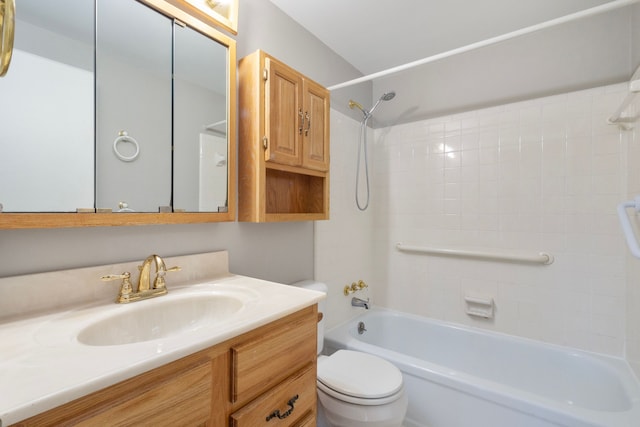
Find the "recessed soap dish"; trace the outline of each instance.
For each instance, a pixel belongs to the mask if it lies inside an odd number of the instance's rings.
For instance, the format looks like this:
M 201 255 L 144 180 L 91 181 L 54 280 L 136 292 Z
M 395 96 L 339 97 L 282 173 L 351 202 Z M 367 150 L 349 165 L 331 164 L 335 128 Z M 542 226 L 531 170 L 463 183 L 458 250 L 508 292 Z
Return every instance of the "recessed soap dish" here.
M 466 313 L 471 316 L 484 318 L 485 319 L 492 319 L 494 316 L 494 310 L 495 306 L 494 299 L 490 297 L 479 297 L 477 296 L 465 295 L 464 299 L 466 303 Z

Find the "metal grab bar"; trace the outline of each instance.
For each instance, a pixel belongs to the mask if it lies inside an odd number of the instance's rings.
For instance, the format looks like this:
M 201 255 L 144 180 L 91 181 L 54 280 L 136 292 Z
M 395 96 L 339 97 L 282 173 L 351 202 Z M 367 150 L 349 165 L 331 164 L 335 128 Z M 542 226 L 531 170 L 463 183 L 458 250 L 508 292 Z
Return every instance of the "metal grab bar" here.
M 422 253 L 432 255 L 445 256 L 476 259 L 481 260 L 516 262 L 548 265 L 554 263 L 554 258 L 551 254 L 544 252 L 540 252 L 535 255 L 522 255 L 504 252 L 480 251 L 455 249 L 437 248 L 423 247 L 408 245 L 401 243 L 396 243 L 397 250 L 404 252 L 409 252 Z

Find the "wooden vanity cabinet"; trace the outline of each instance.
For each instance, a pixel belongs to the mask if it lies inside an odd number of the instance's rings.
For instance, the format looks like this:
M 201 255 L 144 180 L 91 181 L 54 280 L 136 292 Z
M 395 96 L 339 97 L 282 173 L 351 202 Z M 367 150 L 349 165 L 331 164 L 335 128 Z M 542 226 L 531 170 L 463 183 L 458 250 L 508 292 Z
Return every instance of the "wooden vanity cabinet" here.
M 66 404 L 18 423 L 15 426 L 185 426 L 235 427 L 293 427 L 314 426 L 316 414 L 316 360 L 317 306 L 314 305 L 232 339 Z
M 238 74 L 239 82 L 239 220 L 257 222 L 329 219 L 330 119 L 330 95 L 327 89 L 262 51 L 258 50 L 239 61 Z

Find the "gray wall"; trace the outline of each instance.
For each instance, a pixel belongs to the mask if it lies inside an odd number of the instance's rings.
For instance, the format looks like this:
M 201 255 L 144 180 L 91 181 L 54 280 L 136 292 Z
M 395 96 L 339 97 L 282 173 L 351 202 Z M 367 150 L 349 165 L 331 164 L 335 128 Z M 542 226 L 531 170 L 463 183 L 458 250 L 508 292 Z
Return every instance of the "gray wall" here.
M 632 50 L 631 54 L 632 56 L 631 61 L 632 61 L 631 65 L 634 70 L 640 65 L 640 4 L 636 4 L 633 9 L 632 22 Z
M 284 62 L 308 77 L 327 87 L 362 76 L 360 72 L 332 51 L 297 23 L 284 14 L 268 0 L 240 0 L 240 15 L 237 40 L 238 44 L 237 49 L 238 59 L 259 49 L 263 50 Z M 348 100 L 352 98 L 366 106 L 371 104 L 372 84 L 368 82 L 357 86 L 331 93 L 331 107 L 358 120 L 362 118 L 361 112 L 348 109 Z
M 37 272 L 120 262 L 141 259 L 152 253 L 168 256 L 229 249 L 232 272 L 278 281 L 288 282 L 313 276 L 313 222 L 262 224 L 230 223 L 190 225 L 166 225 L 127 227 L 107 227 L 68 229 L 0 230 L 0 277 Z M 264 0 L 240 0 L 239 11 L 238 58 L 260 48 L 279 58 L 320 83 L 326 84 L 358 77 L 359 73 L 333 52 L 292 21 L 271 3 Z

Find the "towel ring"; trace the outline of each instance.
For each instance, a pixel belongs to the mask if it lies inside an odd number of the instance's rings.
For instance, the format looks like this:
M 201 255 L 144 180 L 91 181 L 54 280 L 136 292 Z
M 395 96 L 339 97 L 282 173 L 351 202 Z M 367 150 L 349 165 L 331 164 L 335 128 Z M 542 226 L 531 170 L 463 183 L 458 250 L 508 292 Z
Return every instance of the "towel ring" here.
M 116 156 L 121 160 L 126 162 L 130 162 L 134 160 L 138 157 L 139 153 L 139 146 L 138 142 L 125 131 L 120 131 L 118 136 L 115 140 L 113 146 L 113 150 Z M 118 143 L 124 142 L 133 144 L 135 148 L 135 153 L 130 156 L 126 156 L 121 153 L 118 148 Z
M 130 208 L 129 207 L 128 203 L 124 202 L 125 201 L 120 201 L 118 204 L 119 209 L 115 212 L 135 212 L 135 210 Z

